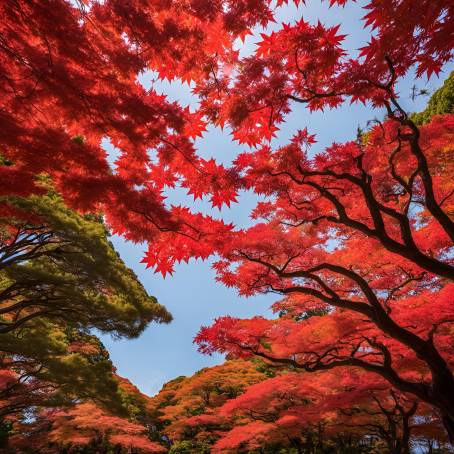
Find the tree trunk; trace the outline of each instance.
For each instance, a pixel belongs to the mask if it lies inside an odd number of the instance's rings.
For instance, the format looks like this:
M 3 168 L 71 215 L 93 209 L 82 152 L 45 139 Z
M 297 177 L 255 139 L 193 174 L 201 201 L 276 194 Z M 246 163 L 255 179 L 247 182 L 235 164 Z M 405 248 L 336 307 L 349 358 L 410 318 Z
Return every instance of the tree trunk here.
M 323 427 L 321 423 L 318 424 L 317 433 L 317 448 L 321 450 L 323 449 Z
M 415 402 L 410 410 L 406 412 L 403 412 L 402 417 L 402 427 L 401 444 L 401 448 L 402 454 L 410 454 L 410 441 L 411 431 L 410 420 L 417 410 L 418 404 Z

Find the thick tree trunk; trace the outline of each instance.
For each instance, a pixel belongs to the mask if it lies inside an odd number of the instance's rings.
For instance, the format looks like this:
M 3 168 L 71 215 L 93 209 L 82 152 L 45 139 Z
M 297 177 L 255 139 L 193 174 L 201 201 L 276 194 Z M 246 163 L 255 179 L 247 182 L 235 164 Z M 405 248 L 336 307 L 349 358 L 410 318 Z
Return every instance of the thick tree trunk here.
M 323 448 L 323 440 L 324 436 L 323 431 L 324 433 L 322 424 L 319 423 L 318 425 L 317 432 L 317 448 L 320 450 L 324 449 Z

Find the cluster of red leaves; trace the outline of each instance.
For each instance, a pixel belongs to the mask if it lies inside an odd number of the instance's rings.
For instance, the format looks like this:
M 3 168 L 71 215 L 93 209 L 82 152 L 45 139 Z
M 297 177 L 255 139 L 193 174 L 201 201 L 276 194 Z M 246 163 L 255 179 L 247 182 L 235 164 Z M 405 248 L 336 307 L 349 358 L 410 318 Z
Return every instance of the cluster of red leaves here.
M 404 76 L 412 66 L 417 65 L 417 75 L 439 73 L 442 67 L 452 56 L 452 44 L 453 12 L 451 3 L 447 0 L 435 3 L 428 1 L 415 3 L 410 0 L 391 1 L 371 1 L 366 7 L 367 13 L 364 18 L 364 26 L 371 29 L 371 41 L 362 48 L 358 57 L 353 58 L 341 47 L 345 36 L 339 33 L 339 26 L 326 27 L 320 22 L 314 25 L 302 20 L 292 24 L 284 24 L 278 31 L 262 35 L 255 52 L 251 55 L 240 60 L 235 71 L 219 68 L 205 84 L 196 87 L 195 92 L 202 98 L 201 109 L 211 121 L 222 126 L 228 122 L 233 128 L 233 137 L 242 143 L 255 146 L 273 137 L 279 125 L 290 111 L 292 101 L 304 103 L 312 110 L 337 107 L 346 100 L 365 102 L 370 101 L 377 105 L 382 105 L 387 96 L 376 84 L 386 82 L 389 78 L 386 58 L 395 62 L 395 76 Z M 330 1 L 331 5 L 336 4 L 345 5 L 346 1 Z
M 70 410 L 57 412 L 52 415 L 53 427 L 49 437 L 55 442 L 61 443 L 82 444 L 86 444 L 100 436 L 105 437 L 108 442 L 113 445 L 119 445 L 125 448 L 133 448 L 142 450 L 144 452 L 166 452 L 162 446 L 152 442 L 145 436 L 146 428 L 138 424 L 132 423 L 124 419 L 107 414 L 92 404 L 86 403 L 78 406 Z
M 346 360 L 346 364 L 354 357 L 378 365 L 380 362 L 378 344 L 385 345 L 392 356 L 394 366 L 399 370 L 402 376 L 417 381 L 430 372 L 422 361 L 420 364 L 415 352 L 394 339 L 388 337 L 362 315 L 343 311 L 335 311 L 325 316 L 315 316 L 303 321 L 298 320 L 298 309 L 292 305 L 288 315 L 274 320 L 270 320 L 260 317 L 244 320 L 227 317 L 218 319 L 213 326 L 202 328 L 196 339 L 202 352 L 210 354 L 215 351 L 233 354 L 237 356 L 261 356 L 265 358 L 281 358 L 284 364 L 289 357 L 288 365 L 303 363 L 305 369 L 329 367 L 332 362 Z M 453 314 L 449 304 L 454 287 L 450 286 L 437 294 L 437 301 L 432 301 L 434 295 L 430 292 L 397 303 L 392 313 L 394 322 L 404 325 L 410 317 L 412 321 L 411 331 L 426 336 L 431 328 L 453 319 Z M 454 360 L 451 347 L 452 328 L 441 329 L 437 336 L 437 345 L 452 367 Z M 309 309 L 300 299 L 297 303 L 302 305 L 302 315 Z M 367 339 L 373 339 L 377 345 L 369 344 Z M 429 310 L 433 311 L 431 316 Z

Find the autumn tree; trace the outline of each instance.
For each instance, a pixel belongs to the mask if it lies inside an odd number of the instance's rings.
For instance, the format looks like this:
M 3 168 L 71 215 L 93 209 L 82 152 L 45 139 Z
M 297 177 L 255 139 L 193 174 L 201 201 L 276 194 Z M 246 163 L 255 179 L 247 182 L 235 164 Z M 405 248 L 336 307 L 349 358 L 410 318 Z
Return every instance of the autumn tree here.
M 171 452 L 209 452 L 210 448 L 223 430 L 222 426 L 226 422 L 218 417 L 219 408 L 226 402 L 233 399 L 244 392 L 247 387 L 267 378 L 266 374 L 261 370 L 258 364 L 247 361 L 237 360 L 231 360 L 221 365 L 203 369 L 190 377 L 180 377 L 165 384 L 160 392 L 152 398 L 147 406 L 149 413 L 156 415 L 154 424 L 160 437 L 164 437 L 171 442 Z
M 452 194 L 450 162 L 443 158 L 451 146 L 450 124 L 452 116 L 436 117 L 426 126 L 418 128 L 390 95 L 398 114 L 388 104 L 390 120 L 373 128 L 365 144 L 360 141 L 334 146 L 311 159 L 305 150 L 314 139 L 305 132 L 300 133 L 291 144 L 274 151 L 265 146 L 257 150 L 254 156 L 241 156 L 237 162 L 249 186 L 274 198 L 256 208 L 255 215 L 267 219 L 248 230 L 234 234 L 228 247 L 218 249 L 223 259 L 215 265 L 221 281 L 237 288 L 244 295 L 270 291 L 287 295 L 282 304 L 288 311 L 303 315 L 307 310 L 318 309 L 328 312 L 327 316 L 296 319 L 289 317 L 269 321 L 259 318 L 248 321 L 220 320 L 211 328 L 204 328 L 198 337 L 204 351 L 246 352 L 309 371 L 327 369 L 339 366 L 358 366 L 381 375 L 399 390 L 412 394 L 441 410 L 447 431 L 452 434 L 452 398 L 454 391 L 450 337 L 453 317 L 450 311 L 452 267 L 448 252 L 451 248 L 449 206 Z M 425 369 L 423 382 L 402 361 L 405 356 L 417 359 Z
M 187 425 L 208 424 L 215 428 L 219 439 L 209 452 L 254 452 L 258 449 L 262 452 L 277 452 L 281 449 L 304 453 L 323 452 L 387 452 L 395 454 L 410 453 L 410 433 L 417 427 L 420 435 L 434 429 L 439 430 L 440 420 L 432 419 L 429 407 L 421 405 L 413 398 L 390 389 L 386 381 L 375 375 L 358 370 L 341 371 L 336 369 L 327 373 L 306 374 L 280 368 L 278 375 L 247 387 L 246 391 L 227 401 L 213 413 L 209 412 L 187 419 Z M 221 368 L 211 368 L 213 374 Z
M 241 446 L 263 446 L 279 443 L 295 447 L 300 452 L 321 452 L 334 446 L 338 453 L 348 450 L 348 444 L 353 445 L 358 452 L 369 452 L 378 447 L 374 441 L 381 440 L 381 449 L 394 454 L 410 452 L 410 435 L 414 422 L 413 418 L 418 408 L 417 402 L 391 390 L 384 380 L 363 372 L 352 370 L 342 374 L 338 369 L 328 373 L 307 375 L 292 372 L 278 376 L 248 388 L 246 392 L 234 400 L 227 402 L 220 410 L 220 415 L 229 418 L 233 416 L 236 420 L 235 427 L 216 443 L 215 450 L 221 452 L 233 451 Z M 256 427 L 262 425 L 260 433 L 255 434 L 249 425 Z
M 26 401 L 32 394 L 25 394 L 22 389 L 17 389 L 17 395 L 21 397 L 26 411 L 20 416 L 18 408 L 5 419 L 8 429 L 8 438 L 0 447 L 7 447 L 5 452 L 36 453 L 59 453 L 73 451 L 88 453 L 110 452 L 136 454 L 147 452 L 166 452 L 166 448 L 151 440 L 151 423 L 153 416 L 148 409 L 150 398 L 142 393 L 128 380 L 115 374 L 110 368 L 110 376 L 81 377 L 79 372 L 80 387 L 72 402 L 68 402 L 68 389 L 64 391 L 56 386 L 55 381 L 51 383 L 53 395 L 48 392 L 47 399 L 42 398 Z M 107 401 L 105 397 L 107 390 L 97 389 L 85 383 L 98 380 L 106 388 L 110 386 L 111 400 Z M 33 382 L 40 383 L 43 389 L 43 380 L 34 378 Z M 59 393 L 61 399 L 57 399 L 56 389 Z M 31 383 L 21 383 L 30 387 Z M 83 368 L 84 364 L 79 364 L 79 368 Z M 97 361 L 92 356 L 92 362 Z M 76 369 L 72 374 L 78 374 Z

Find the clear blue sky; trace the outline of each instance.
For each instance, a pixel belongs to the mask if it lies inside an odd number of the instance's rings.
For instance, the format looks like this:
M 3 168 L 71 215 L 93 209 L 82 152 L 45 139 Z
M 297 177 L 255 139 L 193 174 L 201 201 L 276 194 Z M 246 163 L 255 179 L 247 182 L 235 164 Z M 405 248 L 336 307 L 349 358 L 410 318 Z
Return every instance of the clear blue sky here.
M 127 243 L 119 237 L 113 237 L 113 243 L 127 265 L 134 270 L 148 291 L 170 310 L 175 320 L 169 325 L 152 325 L 136 340 L 114 340 L 109 337 L 103 337 L 103 341 L 108 349 L 119 374 L 129 379 L 147 394 L 152 395 L 158 392 L 164 383 L 180 375 L 190 375 L 202 368 L 223 362 L 222 356 L 209 357 L 199 354 L 191 341 L 201 325 L 211 324 L 216 317 L 228 314 L 240 317 L 248 317 L 259 314 L 269 314 L 269 306 L 276 299 L 276 295 L 267 295 L 246 299 L 238 297 L 235 291 L 215 282 L 210 260 L 203 262 L 195 261 L 177 266 L 173 276 L 164 279 L 140 263 L 146 247 Z M 368 120 L 383 117 L 383 113 L 361 105 L 346 106 L 340 109 L 310 114 L 298 103 L 271 145 L 284 144 L 298 130 L 307 126 L 309 132 L 317 134 L 316 152 L 335 141 L 340 142 L 355 138 L 358 125 L 365 127 Z M 341 33 L 348 35 L 344 45 L 354 55 L 368 40 L 369 32 L 363 30 L 360 19 L 364 14 L 361 1 L 344 8 L 328 8 L 329 1 L 306 0 L 306 6 L 285 6 L 278 11 L 277 24 L 267 30 L 278 28 L 281 22 L 294 22 L 302 17 L 307 21 L 314 22 L 318 20 L 327 25 L 342 24 Z M 250 224 L 249 213 L 257 200 L 252 194 L 242 194 L 232 209 L 212 210 L 206 201 L 194 203 L 181 189 L 168 194 L 170 203 L 190 204 L 196 209 L 244 227 Z M 212 128 L 197 143 L 198 150 L 203 158 L 212 157 L 225 164 L 229 164 L 237 154 L 247 148 L 232 141 L 227 131 Z M 171 99 L 194 108 L 198 100 L 192 95 L 188 85 L 155 82 L 153 73 L 140 74 L 139 79 L 146 88 L 153 87 Z M 411 75 L 398 86 L 402 104 L 410 111 L 423 110 L 428 98 L 418 97 L 414 103 L 411 99 L 411 91 L 414 81 Z M 438 79 L 418 80 L 417 87 L 432 90 L 438 87 L 453 68 L 452 64 Z M 250 53 L 258 40 L 257 35 L 247 39 L 241 50 L 244 55 Z M 113 161 L 116 153 L 106 140 L 105 145 Z

